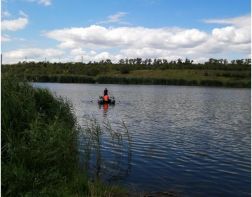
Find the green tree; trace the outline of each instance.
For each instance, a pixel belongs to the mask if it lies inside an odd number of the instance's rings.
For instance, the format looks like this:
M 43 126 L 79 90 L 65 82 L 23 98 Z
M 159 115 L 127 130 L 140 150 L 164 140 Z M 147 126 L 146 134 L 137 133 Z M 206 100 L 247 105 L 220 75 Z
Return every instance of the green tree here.
M 119 64 L 125 64 L 125 63 L 124 59 L 120 59 L 119 62 Z

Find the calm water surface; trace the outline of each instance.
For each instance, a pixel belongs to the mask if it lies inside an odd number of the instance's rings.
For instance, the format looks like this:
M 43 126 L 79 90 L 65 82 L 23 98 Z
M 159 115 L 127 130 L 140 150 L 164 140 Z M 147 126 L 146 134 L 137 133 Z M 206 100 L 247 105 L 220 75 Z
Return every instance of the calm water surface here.
M 126 123 L 130 136 L 130 143 L 117 146 L 109 139 L 108 134 L 103 134 L 101 151 L 102 161 L 100 168 L 100 174 L 108 181 L 120 183 L 132 190 L 141 191 L 176 191 L 183 196 L 250 196 L 250 145 L 251 141 L 250 130 L 251 121 L 250 114 L 250 89 L 236 89 L 199 87 L 136 85 L 115 85 L 36 83 L 35 86 L 47 88 L 56 94 L 67 98 L 72 102 L 80 125 L 84 125 L 90 117 L 94 117 L 100 122 L 109 121 L 114 129 L 121 129 L 122 121 Z M 115 106 L 102 107 L 97 104 L 97 97 L 102 94 L 105 87 L 115 96 L 117 102 Z

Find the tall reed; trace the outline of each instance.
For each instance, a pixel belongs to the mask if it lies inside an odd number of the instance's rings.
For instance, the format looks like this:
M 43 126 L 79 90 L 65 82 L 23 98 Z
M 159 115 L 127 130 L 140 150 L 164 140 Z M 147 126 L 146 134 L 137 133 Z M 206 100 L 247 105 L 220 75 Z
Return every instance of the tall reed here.
M 80 130 L 78 126 L 70 103 L 62 98 L 56 98 L 47 90 L 34 88 L 27 83 L 19 81 L 16 79 L 4 76 L 2 79 L 2 93 L 1 95 L 2 103 L 1 107 L 2 111 L 2 131 L 1 146 L 2 156 L 1 165 L 2 181 L 1 179 L 2 196 L 88 196 L 92 197 L 101 196 L 124 196 L 120 187 L 106 185 L 98 181 L 94 182 L 88 180 L 87 172 L 80 168 L 79 163 L 77 140 Z M 98 132 L 97 137 L 100 137 Z

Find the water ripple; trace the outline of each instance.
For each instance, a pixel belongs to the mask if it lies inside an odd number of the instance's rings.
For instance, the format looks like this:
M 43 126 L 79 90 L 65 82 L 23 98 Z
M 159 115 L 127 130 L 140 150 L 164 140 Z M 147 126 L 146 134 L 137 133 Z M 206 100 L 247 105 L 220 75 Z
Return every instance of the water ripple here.
M 250 162 L 251 148 L 250 119 L 250 90 L 242 89 L 213 88 L 195 87 L 118 85 L 97 85 L 79 84 L 77 89 L 75 84 L 52 84 L 38 84 L 38 86 L 50 88 L 60 96 L 65 96 L 73 102 L 79 123 L 83 126 L 88 116 L 93 116 L 101 122 L 108 119 L 114 127 L 119 128 L 122 120 L 126 123 L 132 139 L 130 146 L 126 144 L 118 146 L 110 140 L 111 135 L 103 134 L 101 151 L 103 163 L 101 167 L 101 174 L 110 181 L 115 180 L 129 187 L 133 187 L 137 190 L 156 191 L 166 191 L 171 190 L 176 191 L 186 196 L 250 196 L 250 175 L 251 169 Z M 89 102 L 90 98 L 96 98 L 106 86 L 120 102 L 106 110 L 98 107 L 95 103 Z M 80 147 L 80 153 L 84 153 L 84 143 Z M 126 151 L 131 148 L 131 154 Z

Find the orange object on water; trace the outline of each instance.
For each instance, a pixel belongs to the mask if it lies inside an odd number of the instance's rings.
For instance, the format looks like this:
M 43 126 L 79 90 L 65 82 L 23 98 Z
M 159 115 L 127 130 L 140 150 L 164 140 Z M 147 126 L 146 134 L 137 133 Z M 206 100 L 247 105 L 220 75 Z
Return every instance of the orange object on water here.
M 105 112 L 107 111 L 109 106 L 108 103 L 104 103 L 106 104 L 103 104 L 103 108 Z
M 110 101 L 109 100 L 109 96 L 108 95 L 104 95 L 106 96 L 103 96 L 103 100 L 106 102 Z

